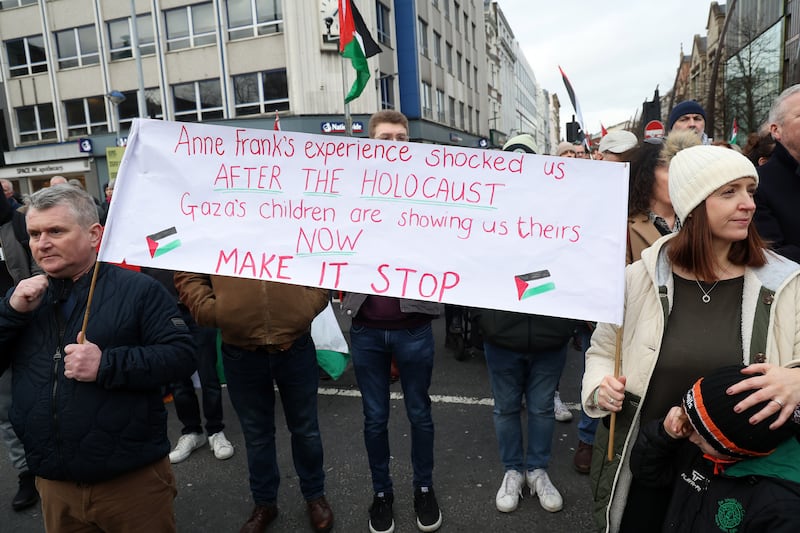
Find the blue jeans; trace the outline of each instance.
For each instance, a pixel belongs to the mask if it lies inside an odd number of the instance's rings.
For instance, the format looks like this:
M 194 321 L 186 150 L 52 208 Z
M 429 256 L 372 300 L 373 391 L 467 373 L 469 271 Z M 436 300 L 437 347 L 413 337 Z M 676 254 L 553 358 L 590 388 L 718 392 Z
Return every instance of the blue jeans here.
M 272 354 L 261 351 L 248 351 L 226 343 L 222 343 L 223 361 L 230 398 L 239 418 L 246 444 L 251 491 L 255 505 L 276 503 L 280 477 L 276 450 L 274 415 L 275 399 L 273 382 L 277 385 L 287 425 L 291 435 L 292 457 L 304 498 L 308 501 L 324 496 L 323 448 L 318 424 L 317 405 L 318 372 L 315 347 L 310 335 L 304 334 L 288 350 Z
M 494 399 L 494 421 L 501 460 L 507 470 L 525 471 L 540 468 L 546 469 L 549 463 L 555 423 L 553 396 L 566 361 L 567 343 L 560 348 L 527 354 L 504 349 L 486 342 L 484 348 Z M 521 416 L 523 396 L 527 407 L 527 454 L 523 458 L 523 438 Z
M 593 445 L 595 433 L 600 419 L 588 417 L 581 405 L 581 416 L 578 425 L 578 430 L 579 440 L 587 444 Z M 585 372 L 585 355 L 590 345 L 592 333 L 587 324 L 581 324 L 577 330 L 581 344 L 583 355 L 583 368 Z
M 389 471 L 390 452 L 388 430 L 388 422 L 390 410 L 390 367 L 393 354 L 399 371 L 407 415 L 411 428 L 411 458 L 413 469 L 413 484 L 415 488 L 433 485 L 432 476 L 434 461 L 434 427 L 431 412 L 431 403 L 428 391 L 431 382 L 434 354 L 434 342 L 432 328 L 430 323 L 413 329 L 393 330 L 379 329 L 357 325 L 351 327 L 351 352 L 353 365 L 358 385 L 361 391 L 364 417 L 364 437 L 372 478 L 374 492 L 394 492 Z
M 216 365 L 217 357 L 217 350 L 216 346 L 217 330 L 213 328 L 201 327 L 184 314 L 184 318 L 189 326 L 196 343 L 195 359 L 201 385 L 202 407 L 206 422 L 205 428 L 208 435 L 212 435 L 224 429 L 221 387 Z M 202 433 L 203 429 L 199 405 L 193 382 L 189 376 L 186 379 L 173 383 L 173 394 L 176 413 L 183 426 L 181 434 L 196 433 Z

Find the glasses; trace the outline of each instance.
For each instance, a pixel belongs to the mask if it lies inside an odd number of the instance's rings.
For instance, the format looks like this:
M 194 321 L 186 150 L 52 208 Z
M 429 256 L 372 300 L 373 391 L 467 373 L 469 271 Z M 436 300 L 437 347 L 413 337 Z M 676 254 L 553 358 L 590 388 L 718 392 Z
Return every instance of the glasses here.
M 389 134 L 385 134 L 377 137 L 377 139 L 382 140 L 392 140 L 402 142 L 406 142 L 409 140 L 409 136 L 405 134 L 394 134 L 396 135 Z
M 644 141 L 645 143 L 655 145 L 659 145 L 663 144 L 663 139 L 660 137 L 651 137 L 649 138 L 645 138 Z

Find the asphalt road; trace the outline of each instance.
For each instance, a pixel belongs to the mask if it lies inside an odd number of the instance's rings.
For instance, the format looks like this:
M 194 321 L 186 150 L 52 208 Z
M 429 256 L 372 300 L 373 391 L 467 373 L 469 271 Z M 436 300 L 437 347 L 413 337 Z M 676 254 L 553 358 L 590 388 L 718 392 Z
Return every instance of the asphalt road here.
M 434 321 L 437 349 L 431 392 L 436 433 L 434 483 L 443 516 L 442 532 L 523 532 L 572 533 L 592 531 L 588 477 L 574 472 L 571 459 L 576 447 L 581 355 L 571 348 L 561 383 L 561 396 L 575 414 L 572 423 L 557 423 L 549 475 L 564 497 L 564 509 L 556 514 L 543 511 L 535 497 L 524 497 L 515 513 L 498 513 L 493 502 L 504 473 L 499 458 L 492 420 L 491 397 L 485 363 L 480 351 L 465 361 L 457 361 L 444 346 L 444 321 Z M 337 381 L 320 381 L 319 414 L 325 454 L 327 495 L 335 514 L 335 532 L 367 532 L 368 508 L 372 497 L 370 477 L 362 436 L 361 402 L 351 368 Z M 226 434 L 235 446 L 235 455 L 227 461 L 217 461 L 207 446 L 195 451 L 188 460 L 173 467 L 179 484 L 175 507 L 179 532 L 237 532 L 253 508 L 248 489 L 245 444 L 236 416 L 224 390 Z M 395 488 L 395 520 L 397 533 L 417 532 L 413 508 L 410 456 L 410 435 L 402 400 L 393 400 L 390 433 L 393 458 L 391 467 Z M 279 410 L 276 421 L 280 467 L 282 476 L 278 502 L 280 515 L 267 532 L 311 532 L 290 454 L 289 436 Z M 17 488 L 17 476 L 7 459 L 0 461 L 0 532 L 39 533 L 44 531 L 39 507 L 17 513 L 11 510 L 10 502 Z M 170 403 L 169 437 L 174 444 L 180 436 L 180 424 Z M 401 391 L 399 382 L 391 387 L 398 395 Z

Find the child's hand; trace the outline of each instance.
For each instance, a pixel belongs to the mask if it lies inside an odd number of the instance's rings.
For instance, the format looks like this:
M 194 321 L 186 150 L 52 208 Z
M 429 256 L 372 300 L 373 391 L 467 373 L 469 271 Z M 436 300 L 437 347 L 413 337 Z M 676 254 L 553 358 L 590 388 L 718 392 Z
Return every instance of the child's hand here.
M 674 406 L 670 410 L 664 420 L 663 424 L 664 428 L 668 435 L 674 439 L 681 439 L 688 438 L 694 430 L 683 408 L 678 406 Z

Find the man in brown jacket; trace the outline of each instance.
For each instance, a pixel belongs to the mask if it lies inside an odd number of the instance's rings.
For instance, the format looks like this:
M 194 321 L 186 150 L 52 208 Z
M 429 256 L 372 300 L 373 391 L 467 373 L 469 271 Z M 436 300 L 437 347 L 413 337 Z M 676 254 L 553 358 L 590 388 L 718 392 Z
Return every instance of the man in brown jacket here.
M 280 480 L 275 443 L 274 414 L 275 401 L 273 383 L 277 384 L 281 397 L 287 426 L 291 434 L 293 460 L 303 495 L 307 502 L 310 522 L 315 531 L 329 531 L 333 525 L 333 514 L 324 495 L 323 451 L 317 416 L 318 372 L 315 347 L 309 333 L 312 319 L 328 304 L 328 290 L 274 282 L 191 273 L 176 273 L 175 284 L 181 299 L 201 326 L 221 328 L 224 369 L 231 401 L 239 417 L 246 443 L 251 492 L 256 507 L 239 533 L 261 533 L 277 517 L 277 493 Z

